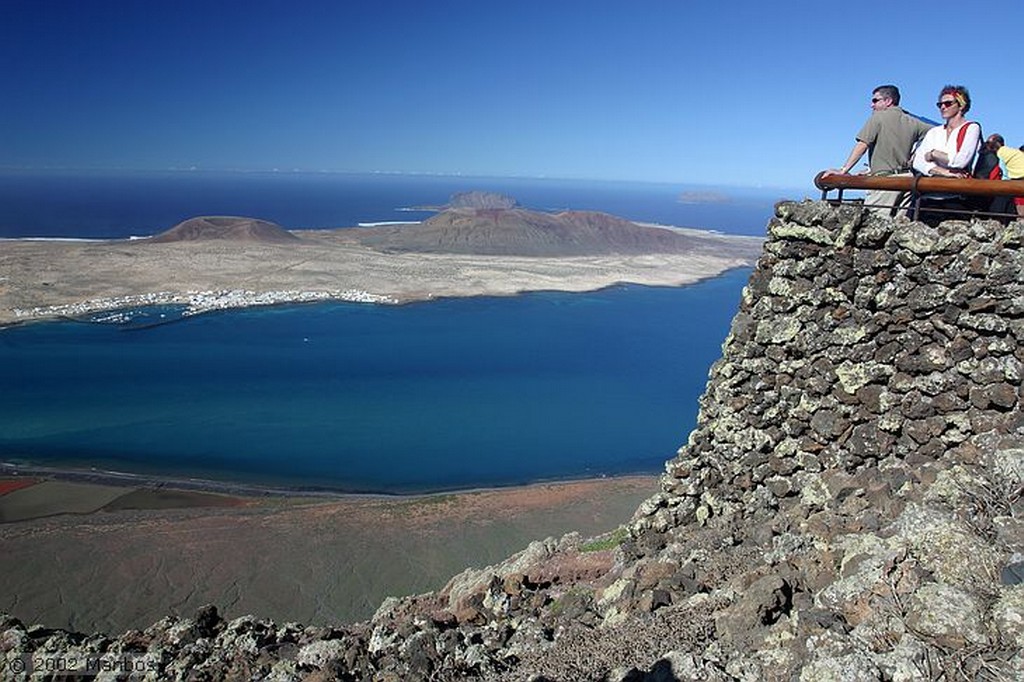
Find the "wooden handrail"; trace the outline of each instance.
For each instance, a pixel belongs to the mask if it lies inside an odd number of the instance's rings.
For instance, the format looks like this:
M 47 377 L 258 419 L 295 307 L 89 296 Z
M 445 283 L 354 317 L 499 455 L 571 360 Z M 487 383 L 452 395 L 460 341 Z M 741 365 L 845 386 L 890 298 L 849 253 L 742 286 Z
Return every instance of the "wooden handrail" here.
M 995 180 L 968 178 L 955 178 L 924 176 L 876 176 L 827 173 L 823 171 L 815 176 L 814 182 L 816 187 L 823 192 L 846 189 L 903 191 L 922 194 L 935 193 L 946 193 L 997 196 L 1024 196 L 1024 180 Z

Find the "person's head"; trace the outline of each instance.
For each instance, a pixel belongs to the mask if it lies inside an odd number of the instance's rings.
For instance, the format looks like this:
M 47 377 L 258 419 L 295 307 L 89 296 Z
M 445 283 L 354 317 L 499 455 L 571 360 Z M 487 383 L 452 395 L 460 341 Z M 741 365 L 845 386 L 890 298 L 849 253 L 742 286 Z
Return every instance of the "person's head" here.
M 873 90 L 871 99 L 872 109 L 877 110 L 885 109 L 899 104 L 900 100 L 900 93 L 898 88 L 894 85 L 881 85 Z
M 957 115 L 964 115 L 970 110 L 971 104 L 970 96 L 968 91 L 964 86 L 958 85 L 947 85 L 941 90 L 937 104 L 941 116 L 947 120 Z
M 985 145 L 988 148 L 993 151 L 998 151 L 998 149 L 1005 145 L 1005 141 L 1003 137 L 999 134 L 991 134 L 987 139 Z

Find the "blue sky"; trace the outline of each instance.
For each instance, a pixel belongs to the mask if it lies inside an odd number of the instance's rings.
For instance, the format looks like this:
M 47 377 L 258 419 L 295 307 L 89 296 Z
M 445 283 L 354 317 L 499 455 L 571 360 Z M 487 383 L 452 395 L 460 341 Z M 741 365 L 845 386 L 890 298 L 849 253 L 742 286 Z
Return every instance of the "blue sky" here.
M 903 90 L 905 108 L 934 118 L 937 93 L 945 83 L 964 83 L 975 99 L 970 117 L 1016 146 L 1024 143 L 1024 95 L 1011 34 L 1024 25 L 1024 2 L 864 1 L 856 3 L 648 0 L 298 1 L 0 0 L 0 168 L 323 170 L 615 179 L 806 189 L 817 170 L 842 163 L 868 113 L 871 88 L 892 81 Z

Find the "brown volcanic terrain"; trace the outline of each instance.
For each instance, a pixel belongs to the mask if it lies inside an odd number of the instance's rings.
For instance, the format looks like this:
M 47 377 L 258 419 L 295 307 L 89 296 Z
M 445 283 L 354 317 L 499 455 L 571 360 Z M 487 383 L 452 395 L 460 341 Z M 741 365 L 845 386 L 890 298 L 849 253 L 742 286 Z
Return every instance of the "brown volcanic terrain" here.
M 161 487 L 135 488 L 60 480 L 14 479 L 0 497 L 0 573 L 0 611 L 52 626 L 119 632 L 129 628 L 143 628 L 169 613 L 190 614 L 205 603 L 215 602 L 231 617 L 253 612 L 283 620 L 326 624 L 368 619 L 386 597 L 438 589 L 453 575 L 469 566 L 480 567 L 500 561 L 534 540 L 576 531 L 591 536 L 626 521 L 636 507 L 658 488 L 655 476 L 641 476 L 543 484 L 419 497 L 353 496 L 330 498 L 239 497 Z
M 721 245 L 717 240 L 713 244 L 691 231 L 682 231 L 638 224 L 608 214 L 588 211 L 569 211 L 552 214 L 517 208 L 450 208 L 419 224 L 406 226 L 381 226 L 354 231 L 353 236 L 359 243 L 377 249 L 396 252 L 411 252 L 560 257 L 618 254 L 631 255 L 652 253 L 697 254 L 720 251 Z
M 174 227 L 151 238 L 147 241 L 160 243 L 186 241 L 227 240 L 234 241 L 279 243 L 297 241 L 298 237 L 278 225 L 264 220 L 243 217 L 214 216 L 210 217 L 196 217 L 183 221 Z
M 367 300 L 402 302 L 447 297 L 509 295 L 538 290 L 589 291 L 621 283 L 674 287 L 717 276 L 729 269 L 752 265 L 760 254 L 762 240 L 690 229 L 643 226 L 602 214 L 571 212 L 554 215 L 515 209 L 449 209 L 423 223 L 404 226 L 286 231 L 268 222 L 245 218 L 193 218 L 151 239 L 78 241 L 6 239 L 0 252 L 0 325 L 164 302 L 207 292 L 239 292 L 232 306 L 267 304 L 266 294 L 276 303 L 303 300 L 308 292 L 322 299 Z
M 514 198 L 498 193 L 482 191 L 457 192 L 451 196 L 448 205 L 444 208 L 478 208 L 509 209 L 517 207 L 518 203 Z

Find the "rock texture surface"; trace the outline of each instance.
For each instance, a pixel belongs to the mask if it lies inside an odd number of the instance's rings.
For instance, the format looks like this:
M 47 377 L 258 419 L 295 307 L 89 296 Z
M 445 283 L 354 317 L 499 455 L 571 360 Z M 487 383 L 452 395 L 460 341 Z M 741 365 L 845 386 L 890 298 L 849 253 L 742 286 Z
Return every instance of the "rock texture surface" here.
M 191 218 L 180 223 L 172 228 L 152 237 L 148 241 L 154 243 L 189 241 L 224 240 L 233 241 L 283 243 L 298 241 L 298 237 L 280 226 L 270 222 L 253 218 L 221 216 Z
M 150 679 L 367 680 L 837 680 L 1024 680 L 1024 433 L 1020 400 L 1024 341 L 1024 223 L 947 222 L 934 229 L 920 223 L 883 219 L 856 208 L 806 202 L 780 204 L 720 358 L 711 371 L 696 430 L 665 470 L 662 492 L 643 503 L 629 525 L 596 540 L 570 535 L 533 544 L 500 565 L 463 572 L 438 593 L 388 600 L 368 622 L 329 629 L 274 623 L 250 617 L 224 622 L 211 606 L 190 619 L 167 618 L 146 630 L 113 637 L 57 632 L 0 618 L 0 658 L 41 669 L 53 652 L 72 651 L 80 658 L 129 656 L 152 667 Z
M 517 207 L 518 203 L 514 198 L 500 193 L 481 191 L 469 191 L 452 194 L 446 208 L 502 209 L 509 209 Z
M 559 258 L 605 255 L 689 254 L 697 257 L 711 255 L 753 260 L 761 247 L 761 239 L 734 236 L 725 242 L 716 234 L 684 229 L 674 229 L 637 224 L 608 214 L 590 211 L 571 211 L 548 213 L 518 208 L 488 208 L 458 207 L 447 209 L 420 223 L 411 225 L 370 227 L 351 232 L 350 237 L 365 246 L 394 253 L 426 253 Z

